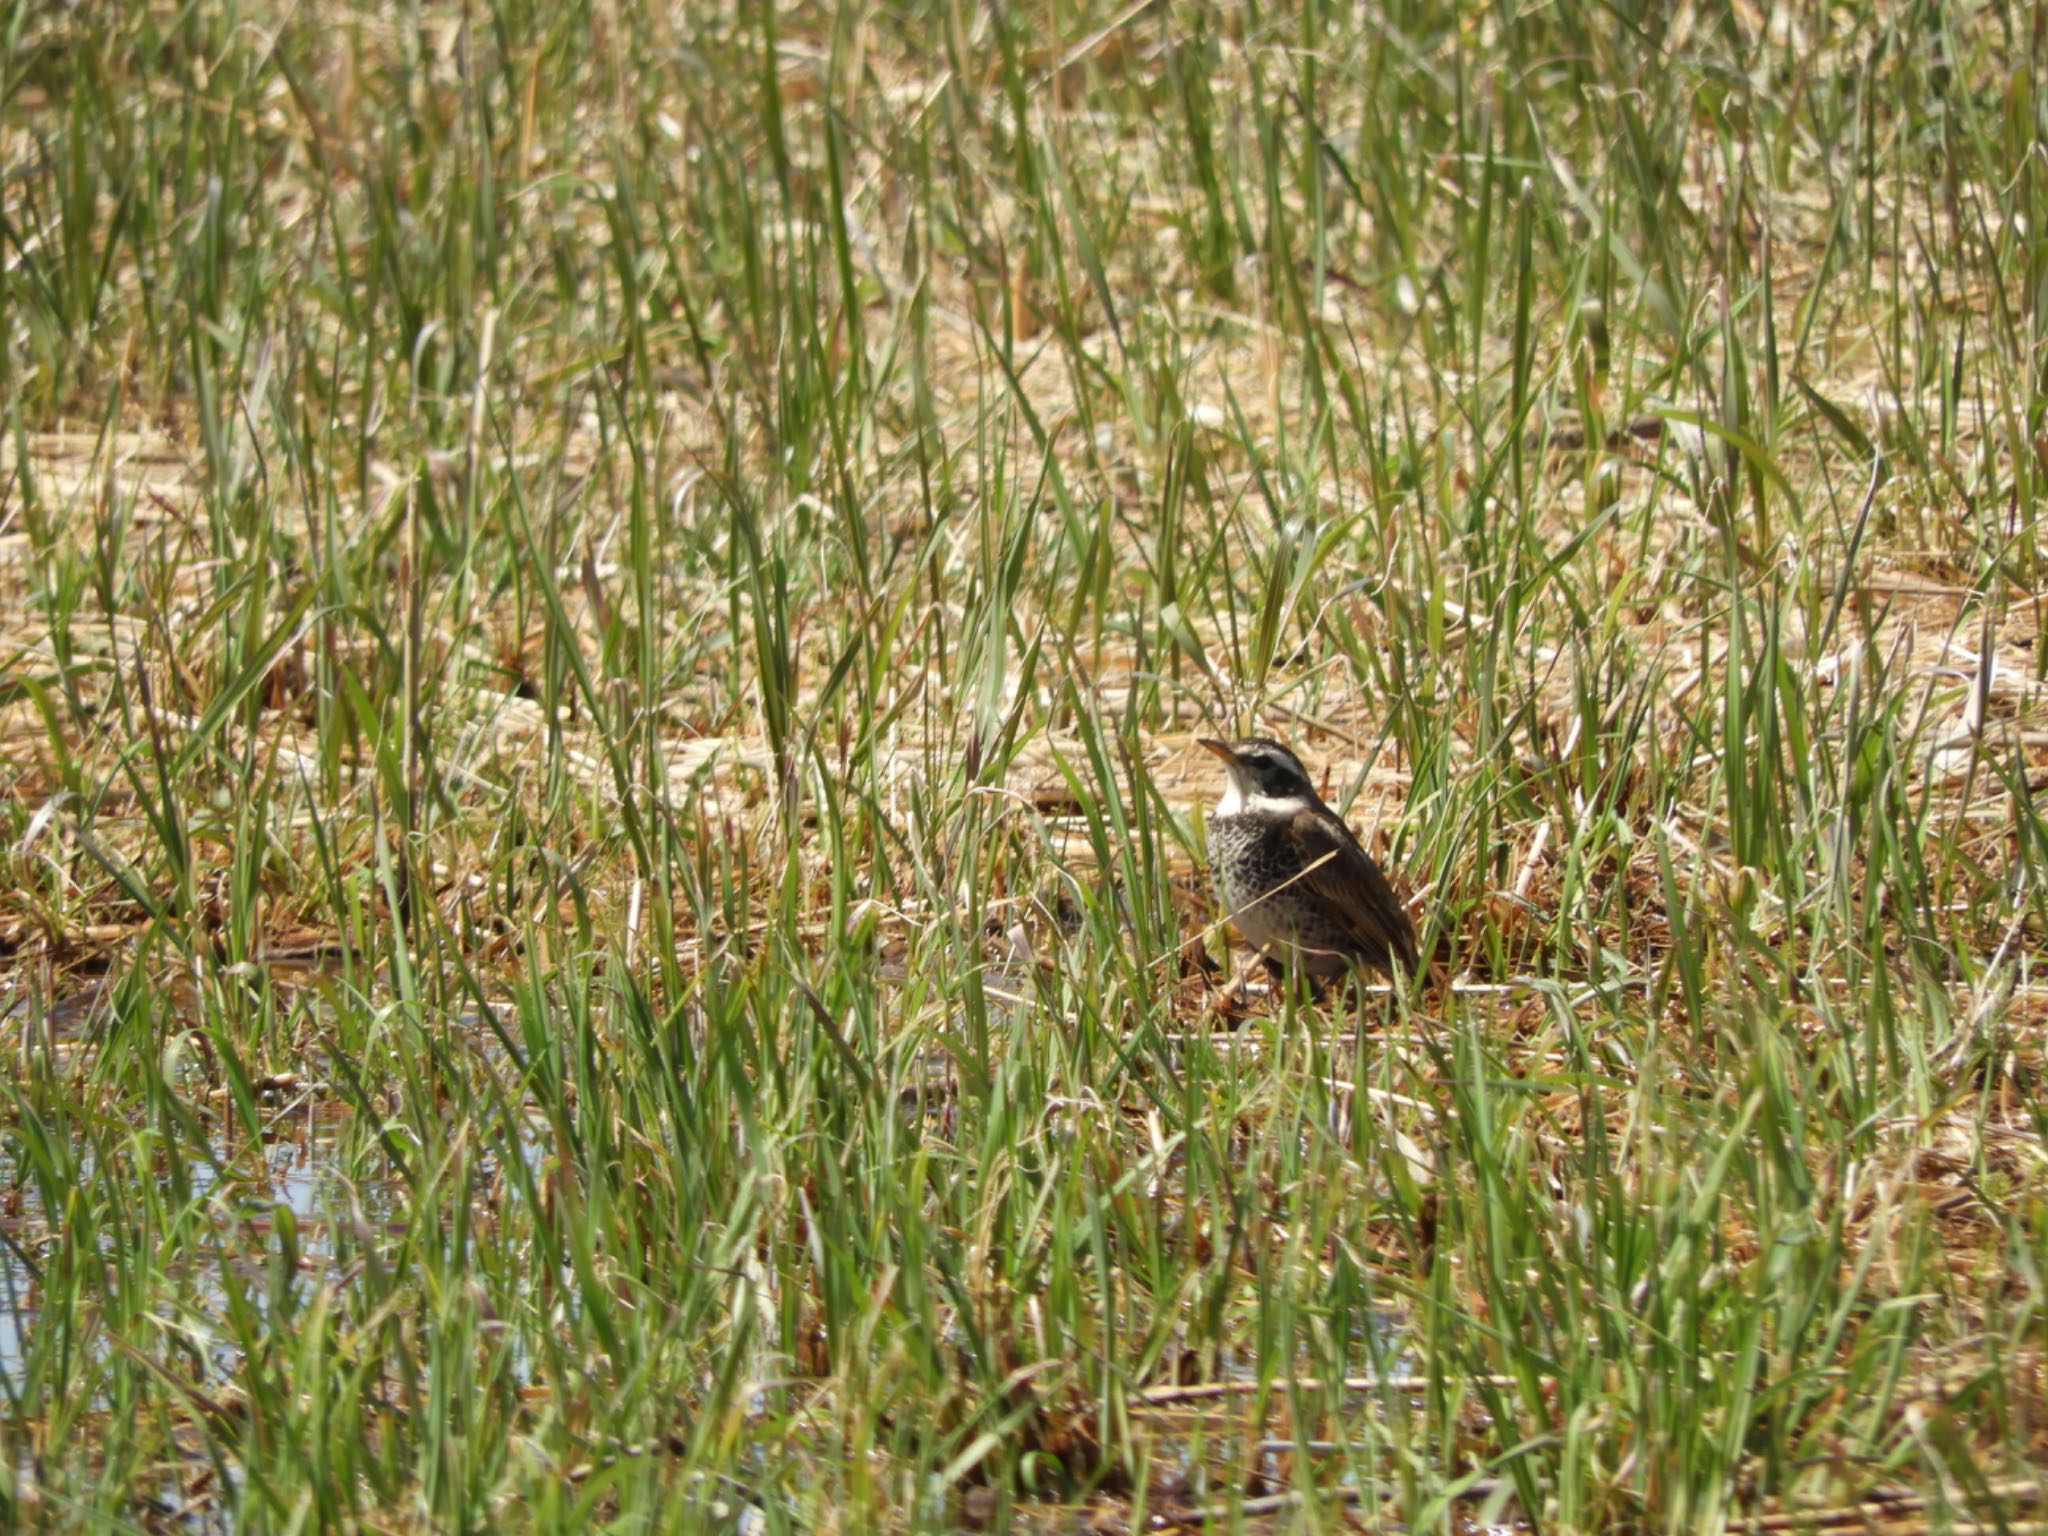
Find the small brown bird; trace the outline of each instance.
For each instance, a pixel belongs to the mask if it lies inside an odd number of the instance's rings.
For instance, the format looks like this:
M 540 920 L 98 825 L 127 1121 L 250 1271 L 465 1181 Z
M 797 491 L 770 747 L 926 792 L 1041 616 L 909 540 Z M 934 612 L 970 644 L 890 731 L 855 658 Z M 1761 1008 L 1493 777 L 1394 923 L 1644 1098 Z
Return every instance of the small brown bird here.
M 1344 821 L 1320 799 L 1303 765 L 1287 747 L 1265 738 L 1225 741 L 1203 738 L 1197 743 L 1225 761 L 1230 782 L 1208 825 L 1211 861 L 1220 901 L 1243 935 L 1275 968 L 1298 964 L 1314 977 L 1334 976 L 1355 961 L 1392 974 L 1396 960 L 1410 974 L 1418 968 L 1414 928 L 1380 868 L 1365 851 Z

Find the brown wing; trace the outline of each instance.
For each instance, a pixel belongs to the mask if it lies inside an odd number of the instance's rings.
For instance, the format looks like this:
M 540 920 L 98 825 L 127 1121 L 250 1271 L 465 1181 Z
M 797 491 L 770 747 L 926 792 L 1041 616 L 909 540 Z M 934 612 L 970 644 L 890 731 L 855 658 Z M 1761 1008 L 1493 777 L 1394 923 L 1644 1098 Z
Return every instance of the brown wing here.
M 1411 923 L 1385 876 L 1341 821 L 1306 807 L 1293 817 L 1287 832 L 1310 867 L 1301 882 L 1322 898 L 1330 911 L 1340 915 L 1367 958 L 1389 970 L 1387 957 L 1397 957 L 1411 975 L 1417 968 L 1416 937 Z

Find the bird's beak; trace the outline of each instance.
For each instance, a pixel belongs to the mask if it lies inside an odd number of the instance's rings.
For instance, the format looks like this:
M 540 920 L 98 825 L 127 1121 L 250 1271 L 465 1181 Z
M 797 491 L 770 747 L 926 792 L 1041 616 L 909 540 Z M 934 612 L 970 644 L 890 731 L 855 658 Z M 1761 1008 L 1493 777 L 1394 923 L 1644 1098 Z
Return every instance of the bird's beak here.
M 1226 762 L 1234 764 L 1238 761 L 1238 756 L 1225 741 L 1212 738 L 1197 738 L 1196 744 L 1212 753 Z

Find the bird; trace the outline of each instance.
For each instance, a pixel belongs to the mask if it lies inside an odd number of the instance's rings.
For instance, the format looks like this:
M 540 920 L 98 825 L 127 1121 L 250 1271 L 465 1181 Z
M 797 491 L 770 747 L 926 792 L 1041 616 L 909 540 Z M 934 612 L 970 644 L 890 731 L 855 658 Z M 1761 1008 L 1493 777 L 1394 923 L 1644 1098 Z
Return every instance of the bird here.
M 1212 872 L 1225 914 L 1279 975 L 1296 965 L 1314 979 L 1336 976 L 1356 962 L 1393 975 L 1396 962 L 1411 975 L 1418 967 L 1415 929 L 1384 874 L 1341 817 L 1323 802 L 1298 757 L 1282 743 L 1258 737 L 1231 741 L 1199 737 L 1198 744 L 1224 761 L 1230 779 L 1208 825 Z

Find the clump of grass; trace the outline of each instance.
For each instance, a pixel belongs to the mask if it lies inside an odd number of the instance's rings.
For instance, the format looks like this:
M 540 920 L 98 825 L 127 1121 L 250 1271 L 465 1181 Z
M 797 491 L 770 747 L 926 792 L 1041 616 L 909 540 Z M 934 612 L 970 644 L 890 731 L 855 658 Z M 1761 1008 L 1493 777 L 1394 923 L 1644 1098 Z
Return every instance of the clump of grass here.
M 1132 1526 L 1604 1530 L 1915 1518 L 1936 1529 L 2031 1518 L 2042 1497 L 2041 869 L 2036 394 L 2040 118 L 2018 13 L 1862 6 L 1356 12 L 1071 6 L 290 8 L 214 0 L 177 10 L 19 8 L 0 43 L 0 1050 L 0 1508 L 22 1526 L 957 1530 L 1085 1503 Z M 1204 896 L 1201 731 L 1255 727 L 1298 742 L 1414 894 L 1431 968 L 1393 988 L 1227 1003 L 1205 966 L 1233 960 Z

